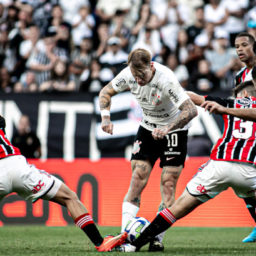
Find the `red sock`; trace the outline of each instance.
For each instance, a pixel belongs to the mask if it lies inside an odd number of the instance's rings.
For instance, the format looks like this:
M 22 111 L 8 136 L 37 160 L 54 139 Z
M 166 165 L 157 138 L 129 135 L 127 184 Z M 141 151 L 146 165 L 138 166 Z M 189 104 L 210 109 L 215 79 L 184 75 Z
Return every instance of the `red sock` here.
M 88 213 L 84 214 L 83 214 L 75 219 L 75 224 L 83 230 L 89 238 L 94 244 L 94 245 L 99 246 L 103 241 L 103 239 L 98 230 L 90 214 Z
M 176 220 L 176 219 L 175 217 L 168 208 L 166 208 L 159 213 L 171 226 Z

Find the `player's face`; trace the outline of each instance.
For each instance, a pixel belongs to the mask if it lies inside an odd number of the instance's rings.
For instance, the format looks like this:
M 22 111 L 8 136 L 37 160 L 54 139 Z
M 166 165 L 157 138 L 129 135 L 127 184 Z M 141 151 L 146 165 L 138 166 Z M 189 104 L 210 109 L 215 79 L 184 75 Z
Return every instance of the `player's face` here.
M 240 60 L 245 63 L 252 59 L 254 57 L 253 46 L 250 42 L 248 37 L 237 37 L 235 41 L 235 46 L 237 54 Z
M 150 82 L 150 80 L 151 80 L 153 76 L 153 72 L 154 68 L 150 66 L 151 67 L 146 67 L 142 70 L 137 70 L 131 67 L 130 67 L 132 74 L 136 81 L 140 86 L 143 86 Z

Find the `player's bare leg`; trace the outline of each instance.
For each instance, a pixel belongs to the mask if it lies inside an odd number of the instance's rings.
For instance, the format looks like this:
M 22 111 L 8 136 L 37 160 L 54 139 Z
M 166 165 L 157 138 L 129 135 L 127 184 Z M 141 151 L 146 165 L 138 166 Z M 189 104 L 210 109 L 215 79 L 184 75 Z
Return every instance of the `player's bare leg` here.
M 99 232 L 91 216 L 77 196 L 77 194 L 69 189 L 63 182 L 61 186 L 55 196 L 55 197 L 50 200 L 66 207 L 68 210 L 76 225 L 82 229 L 93 243 L 98 251 L 109 251 L 113 248 L 123 243 L 127 236 L 127 234 L 121 234 L 115 237 L 111 236 L 103 238 Z
M 141 234 L 136 240 L 129 245 L 125 245 L 121 246 L 122 251 L 127 252 L 132 252 L 137 251 L 143 246 L 152 240 L 156 236 L 171 227 L 176 220 L 181 218 L 185 216 L 195 209 L 195 208 L 203 203 L 197 199 L 197 198 L 191 195 L 185 190 L 181 196 L 175 201 L 171 207 L 165 209 L 159 213 L 151 223 Z
M 162 201 L 159 207 L 159 212 L 166 208 L 170 207 L 174 202 L 175 200 L 176 185 L 181 172 L 183 168 L 182 164 L 179 166 L 167 166 L 163 167 L 161 178 L 161 183 L 160 187 L 161 191 Z M 155 239 L 151 241 L 149 247 L 149 251 L 163 251 L 164 249 L 163 243 L 162 243 L 165 232 L 164 232 L 160 234 Z
M 255 222 L 256 224 L 256 201 L 255 197 L 250 197 L 248 198 L 244 198 L 244 200 L 246 204 L 247 208 L 249 211 L 251 215 Z M 246 237 L 242 240 L 242 242 L 247 243 L 256 242 L 256 226 L 255 226 L 251 233 Z
M 123 232 L 126 225 L 128 221 L 134 217 L 136 217 L 136 215 L 139 209 L 140 205 L 141 194 L 147 183 L 152 169 L 151 164 L 147 161 L 137 160 L 133 160 L 131 161 L 132 171 L 132 177 L 131 179 L 129 188 L 124 200 L 122 207 L 122 225 L 121 232 Z

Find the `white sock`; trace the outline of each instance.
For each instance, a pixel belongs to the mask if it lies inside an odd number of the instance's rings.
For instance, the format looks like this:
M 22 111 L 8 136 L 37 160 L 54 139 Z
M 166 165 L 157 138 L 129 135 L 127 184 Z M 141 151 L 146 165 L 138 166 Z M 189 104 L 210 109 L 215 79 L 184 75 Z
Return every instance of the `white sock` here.
M 138 210 L 139 212 L 139 207 L 134 205 L 134 204 L 127 202 L 123 202 L 122 207 L 122 223 L 121 232 L 124 232 L 124 230 L 126 226 L 128 221 L 133 218 L 136 217 Z
M 159 234 L 156 236 L 161 243 L 162 243 L 162 242 L 164 238 L 164 234 L 165 236 L 166 231 L 163 231 L 163 232 Z

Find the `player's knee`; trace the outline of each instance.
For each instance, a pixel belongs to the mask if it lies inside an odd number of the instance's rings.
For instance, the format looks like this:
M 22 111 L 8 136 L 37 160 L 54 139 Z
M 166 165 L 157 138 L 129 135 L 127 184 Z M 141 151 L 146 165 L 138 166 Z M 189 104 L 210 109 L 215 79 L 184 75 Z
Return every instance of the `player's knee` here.
M 135 171 L 132 176 L 132 180 L 131 183 L 133 186 L 137 186 L 144 187 L 147 183 L 147 179 L 148 181 L 147 177 L 139 172 Z
M 162 183 L 163 192 L 168 193 L 172 193 L 176 188 L 176 183 L 172 181 L 168 180 Z

